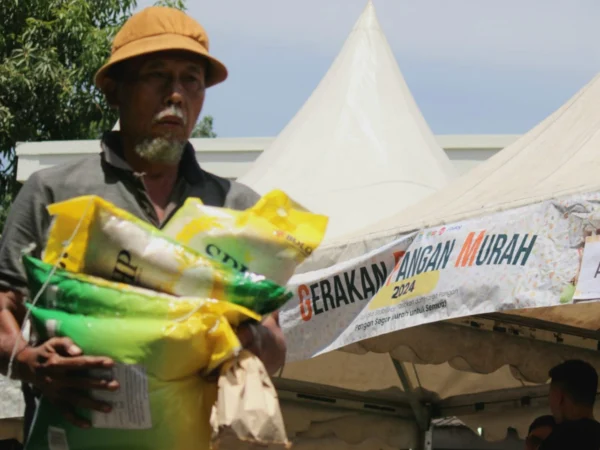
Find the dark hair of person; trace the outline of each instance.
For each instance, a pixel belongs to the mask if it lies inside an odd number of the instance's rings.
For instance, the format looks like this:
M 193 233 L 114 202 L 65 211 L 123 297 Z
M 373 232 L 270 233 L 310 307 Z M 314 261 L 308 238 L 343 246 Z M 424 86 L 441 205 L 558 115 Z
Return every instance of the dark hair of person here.
M 594 406 L 598 385 L 598 376 L 596 370 L 589 363 L 579 360 L 568 360 L 558 365 L 552 369 L 549 374 L 553 385 L 557 386 L 567 394 L 575 404 L 589 406 Z

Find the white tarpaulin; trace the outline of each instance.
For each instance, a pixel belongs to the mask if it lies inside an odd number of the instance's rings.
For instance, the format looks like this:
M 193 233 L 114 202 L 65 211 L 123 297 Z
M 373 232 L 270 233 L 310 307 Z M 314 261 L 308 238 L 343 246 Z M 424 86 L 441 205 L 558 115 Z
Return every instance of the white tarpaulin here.
M 423 324 L 472 315 L 571 303 L 573 291 L 571 282 L 576 276 L 579 264 L 579 248 L 583 245 L 584 229 L 591 223 L 600 223 L 600 211 L 595 213 L 600 194 L 574 195 L 568 199 L 549 201 L 408 235 L 365 255 L 320 271 L 295 276 L 292 285 L 298 299 L 283 307 L 282 318 L 289 344 L 290 361 L 304 359 L 369 338 Z
M 373 5 L 369 2 L 330 69 L 305 104 L 271 145 L 264 152 L 240 180 L 263 194 L 273 189 L 281 189 L 309 210 L 329 215 L 330 222 L 325 241 L 361 229 L 397 212 L 435 192 L 454 178 L 454 168 L 444 152 L 437 144 L 431 131 L 422 116 L 406 84 L 376 17 Z

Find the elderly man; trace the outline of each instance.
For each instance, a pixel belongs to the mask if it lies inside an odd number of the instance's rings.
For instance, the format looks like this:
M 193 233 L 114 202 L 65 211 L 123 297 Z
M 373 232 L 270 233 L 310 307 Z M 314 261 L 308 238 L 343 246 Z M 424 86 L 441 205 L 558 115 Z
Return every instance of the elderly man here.
M 81 350 L 67 338 L 54 338 L 35 347 L 21 338 L 21 327 L 25 313 L 23 298 L 27 295 L 26 280 L 20 260 L 20 252 L 32 243 L 36 244 L 37 257 L 44 247 L 50 219 L 46 208 L 48 204 L 83 195 L 98 195 L 160 228 L 188 197 L 199 197 L 205 204 L 240 209 L 251 207 L 259 196 L 247 187 L 206 172 L 197 163 L 194 150 L 188 140 L 201 111 L 207 88 L 225 80 L 228 75 L 225 66 L 208 53 L 208 39 L 204 29 L 194 20 L 182 12 L 170 8 L 150 7 L 131 17 L 115 38 L 110 59 L 97 73 L 95 81 L 111 105 L 119 110 L 120 132 L 108 132 L 103 138 L 100 154 L 38 172 L 27 181 L 13 204 L 0 244 L 0 359 L 5 374 L 11 353 L 16 348 L 13 376 L 23 381 L 28 405 L 25 430 L 35 408 L 34 396 L 41 394 L 54 401 L 70 421 L 82 427 L 90 427 L 89 422 L 75 415 L 73 407 L 109 412 L 111 406 L 92 399 L 84 393 L 91 389 L 118 389 L 118 380 L 97 380 L 81 377 L 82 370 L 112 366 L 113 362 L 108 358 L 82 354 Z M 285 357 L 285 342 L 276 315 L 264 319 L 261 326 L 240 329 L 239 336 L 243 344 L 261 358 L 271 374 L 281 366 Z

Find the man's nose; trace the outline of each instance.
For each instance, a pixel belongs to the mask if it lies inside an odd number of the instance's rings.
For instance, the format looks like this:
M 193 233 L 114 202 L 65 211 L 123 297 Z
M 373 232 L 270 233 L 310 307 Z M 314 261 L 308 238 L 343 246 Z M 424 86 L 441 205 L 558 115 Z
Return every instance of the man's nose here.
M 184 89 L 182 84 L 179 79 L 174 79 L 170 84 L 166 101 L 167 104 L 170 105 L 178 104 L 179 105 L 183 103 L 184 99 Z

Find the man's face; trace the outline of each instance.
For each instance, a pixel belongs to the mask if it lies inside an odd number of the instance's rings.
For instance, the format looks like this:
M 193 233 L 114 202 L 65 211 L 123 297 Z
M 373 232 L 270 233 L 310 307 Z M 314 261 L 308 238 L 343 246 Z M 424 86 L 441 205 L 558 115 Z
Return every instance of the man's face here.
M 205 64 L 201 58 L 186 52 L 162 52 L 133 59 L 124 63 L 123 78 L 117 85 L 116 100 L 120 115 L 120 129 L 136 146 L 136 152 L 147 159 L 159 162 L 177 162 L 184 145 L 191 134 L 202 108 L 205 96 Z
M 541 444 L 552 432 L 552 427 L 548 426 L 540 426 L 540 427 L 533 429 L 527 437 L 526 442 L 526 450 L 538 450 Z

